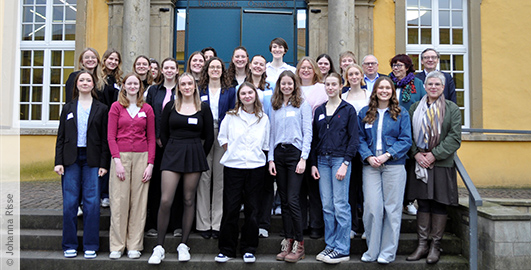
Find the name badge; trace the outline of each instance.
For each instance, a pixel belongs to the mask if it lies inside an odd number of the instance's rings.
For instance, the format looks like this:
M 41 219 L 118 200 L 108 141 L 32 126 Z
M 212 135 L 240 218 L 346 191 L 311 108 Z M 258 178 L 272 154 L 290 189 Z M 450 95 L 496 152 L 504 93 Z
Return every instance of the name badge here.
M 296 111 L 289 111 L 287 112 L 286 113 L 286 117 L 294 117 L 296 113 L 294 112 Z
M 67 115 L 67 120 L 72 119 L 74 116 L 72 112 Z
M 320 121 L 325 118 L 324 114 L 320 114 L 318 118 L 318 121 Z
M 138 115 L 138 117 L 146 117 L 146 116 L 145 112 L 139 112 Z
M 198 119 L 196 118 L 188 118 L 188 124 L 195 125 L 197 125 L 198 121 Z
M 372 124 L 365 123 L 365 129 L 370 129 L 374 126 Z
M 266 90 L 265 92 L 264 90 L 264 95 L 272 95 L 272 90 Z
M 201 96 L 201 101 L 207 101 L 208 100 L 208 96 L 204 95 L 206 96 Z
M 114 83 L 114 88 L 120 90 L 120 88 L 117 83 Z

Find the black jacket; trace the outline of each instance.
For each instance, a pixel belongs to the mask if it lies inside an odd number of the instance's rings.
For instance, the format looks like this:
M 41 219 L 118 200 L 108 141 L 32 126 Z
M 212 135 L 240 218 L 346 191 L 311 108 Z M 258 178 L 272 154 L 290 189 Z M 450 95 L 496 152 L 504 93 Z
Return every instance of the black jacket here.
M 108 147 L 107 136 L 108 109 L 106 105 L 94 99 L 92 103 L 87 128 L 87 162 L 88 166 L 109 169 L 110 152 Z M 77 111 L 78 99 L 76 98 L 64 106 L 60 118 L 60 123 L 57 136 L 56 146 L 55 165 L 60 165 L 67 166 L 73 164 L 77 158 Z
M 160 138 L 161 126 L 163 108 L 162 104 L 166 95 L 166 90 L 162 82 L 161 84 L 151 86 L 146 97 L 146 101 L 153 109 L 155 117 L 155 130 L 156 138 Z M 169 103 L 174 102 L 176 88 L 174 87 L 172 90 L 172 95 L 171 95 Z

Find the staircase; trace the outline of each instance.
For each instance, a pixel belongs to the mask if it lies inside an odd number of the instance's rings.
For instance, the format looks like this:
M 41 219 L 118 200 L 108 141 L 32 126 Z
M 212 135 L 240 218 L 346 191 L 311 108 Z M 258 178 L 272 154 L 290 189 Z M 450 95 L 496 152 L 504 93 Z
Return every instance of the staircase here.
M 468 269 L 468 260 L 461 256 L 462 250 L 462 240 L 447 230 L 444 236 L 442 243 L 443 252 L 440 261 L 434 265 L 427 265 L 424 259 L 416 262 L 408 262 L 404 259 L 416 248 L 417 241 L 416 230 L 416 220 L 414 216 L 403 215 L 400 239 L 396 261 L 387 266 L 376 263 L 364 263 L 360 261 L 361 254 L 367 249 L 365 241 L 357 237 L 351 241 L 351 258 L 349 262 L 345 262 L 335 266 L 331 266 L 315 260 L 315 256 L 325 247 L 324 238 L 315 240 L 305 236 L 306 258 L 294 264 L 274 260 L 275 256 L 280 250 L 280 243 L 283 238 L 278 235 L 283 225 L 280 216 L 272 216 L 270 237 L 266 239 L 260 239 L 259 246 L 256 254 L 257 260 L 253 265 L 244 264 L 241 256 L 221 265 L 213 261 L 218 252 L 217 240 L 211 239 L 206 240 L 197 234 L 191 234 L 188 244 L 190 248 L 191 260 L 184 263 L 178 262 L 176 248 L 179 243 L 180 237 L 176 238 L 168 234 L 165 241 L 166 258 L 159 266 L 149 265 L 147 261 L 156 243 L 156 238 L 146 237 L 144 241 L 144 250 L 140 259 L 128 259 L 125 253 L 120 260 L 109 260 L 109 236 L 110 214 L 108 209 L 103 209 L 100 224 L 100 248 L 97 259 L 88 260 L 83 258 L 83 253 L 79 250 L 76 258 L 68 259 L 64 258 L 61 246 L 62 236 L 62 210 L 33 210 L 27 209 L 21 211 L 20 221 L 21 225 L 20 241 L 21 245 L 21 269 L 54 269 L 67 270 L 74 269 L 78 270 L 87 269 L 174 269 L 179 268 L 204 270 L 209 269 L 279 269 L 283 268 L 311 270 L 332 267 L 336 269 L 399 269 L 409 270 L 424 269 L 449 269 L 463 270 Z M 79 243 L 82 243 L 82 219 L 79 217 L 78 226 Z

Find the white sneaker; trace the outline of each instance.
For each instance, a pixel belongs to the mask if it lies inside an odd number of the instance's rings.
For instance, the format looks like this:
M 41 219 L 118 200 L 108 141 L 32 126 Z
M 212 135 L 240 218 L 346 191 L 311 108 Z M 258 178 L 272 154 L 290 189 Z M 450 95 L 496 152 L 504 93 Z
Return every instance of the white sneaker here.
M 254 263 L 256 260 L 256 256 L 255 258 L 254 254 L 250 253 L 245 253 L 243 257 L 243 261 L 246 263 Z
M 361 237 L 361 239 L 364 239 L 365 241 L 366 237 L 366 233 L 364 232 Z
M 109 258 L 112 259 L 117 259 L 121 258 L 122 254 L 122 252 L 120 251 L 113 251 L 109 254 Z
M 269 236 L 268 231 L 265 229 L 260 228 L 259 231 L 259 237 L 262 238 L 268 238 Z
M 129 250 L 128 253 L 128 258 L 132 259 L 136 259 L 140 258 L 141 254 L 141 252 L 137 250 Z
M 215 257 L 215 261 L 219 263 L 224 263 L 232 259 L 232 258 L 225 255 L 221 253 L 220 253 Z
M 106 208 L 108 208 L 110 206 L 110 202 L 109 198 L 105 198 L 103 199 L 102 199 L 101 203 L 101 207 Z
M 178 256 L 178 260 L 182 262 L 185 262 L 190 260 L 190 255 L 189 251 L 190 249 L 186 244 L 182 243 L 177 247 Z
M 324 257 L 329 255 L 333 250 L 334 249 L 325 249 L 322 251 L 317 255 L 316 256 L 316 260 L 319 261 L 323 261 Z
M 350 239 L 354 239 L 356 235 L 356 232 L 352 230 L 350 232 Z
M 276 208 L 274 213 L 276 214 L 274 215 L 281 215 L 282 213 L 281 207 L 280 206 Z
M 96 251 L 92 250 L 86 250 L 84 253 L 84 258 L 87 259 L 93 259 L 97 257 L 97 255 Z
M 82 206 L 78 206 L 77 216 L 79 217 L 83 215 L 83 211 L 81 207 Z
M 158 245 L 153 249 L 153 253 L 151 256 L 148 261 L 148 264 L 160 264 L 161 262 L 165 257 L 165 252 L 164 248 L 160 245 Z
M 411 203 L 410 203 L 406 206 L 406 210 L 407 214 L 412 215 L 417 215 L 417 210 L 412 201 Z
M 388 264 L 391 262 L 383 258 L 379 257 L 378 256 L 377 262 L 380 264 Z

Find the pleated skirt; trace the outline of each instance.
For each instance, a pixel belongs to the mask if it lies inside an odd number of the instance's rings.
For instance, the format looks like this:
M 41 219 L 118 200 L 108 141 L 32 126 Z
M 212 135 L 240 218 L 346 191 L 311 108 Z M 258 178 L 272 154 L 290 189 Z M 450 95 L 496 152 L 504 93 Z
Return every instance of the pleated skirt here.
M 161 171 L 166 170 L 181 173 L 202 172 L 208 170 L 209 168 L 200 138 L 184 139 L 180 139 L 170 138 L 165 148 L 161 163 Z

